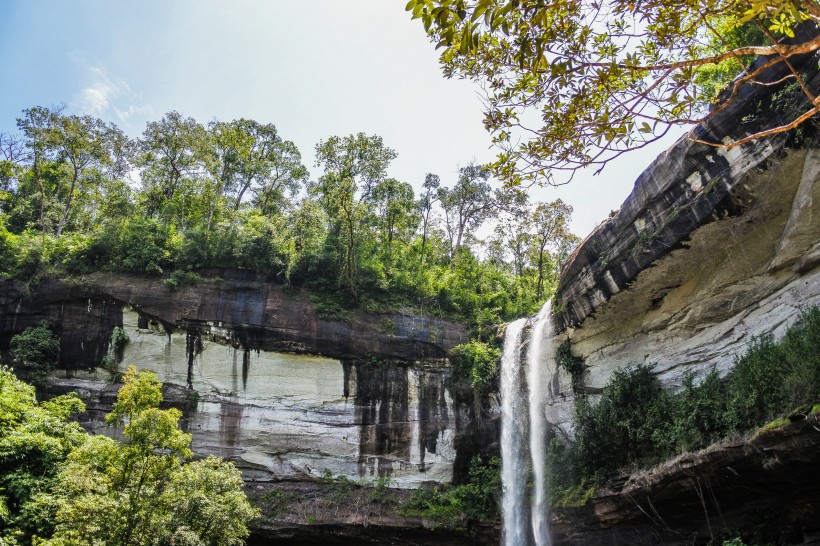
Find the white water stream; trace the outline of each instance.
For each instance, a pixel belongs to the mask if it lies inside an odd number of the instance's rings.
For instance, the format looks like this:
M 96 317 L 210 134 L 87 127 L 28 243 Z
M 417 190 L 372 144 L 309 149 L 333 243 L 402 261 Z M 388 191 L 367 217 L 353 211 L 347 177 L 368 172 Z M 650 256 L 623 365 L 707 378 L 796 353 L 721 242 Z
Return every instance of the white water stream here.
M 547 386 L 547 369 L 545 360 L 552 355 L 550 323 L 551 305 L 549 300 L 542 308 L 532 324 L 530 339 L 526 360 L 527 380 L 524 386 L 521 353 L 522 333 L 527 319 L 520 319 L 508 325 L 505 337 L 501 373 L 502 420 L 501 440 L 504 530 L 503 541 L 505 546 L 524 546 L 533 543 L 537 546 L 550 546 L 546 481 L 546 427 L 545 406 Z M 532 497 L 528 499 L 527 481 L 531 470 L 533 483 Z M 524 438 L 529 431 L 529 441 L 527 446 Z

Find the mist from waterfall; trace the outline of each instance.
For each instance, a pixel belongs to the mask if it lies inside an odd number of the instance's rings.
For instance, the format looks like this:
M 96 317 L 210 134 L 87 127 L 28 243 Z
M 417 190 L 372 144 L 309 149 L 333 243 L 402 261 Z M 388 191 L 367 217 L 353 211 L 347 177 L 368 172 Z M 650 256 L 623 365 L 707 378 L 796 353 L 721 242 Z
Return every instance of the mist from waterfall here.
M 523 331 L 528 319 L 520 319 L 508 325 L 504 342 L 501 377 L 502 419 L 501 440 L 504 531 L 503 540 L 504 546 L 523 546 L 533 543 L 537 546 L 550 546 L 547 491 L 546 486 L 546 419 L 545 410 L 548 371 L 545 360 L 553 354 L 550 329 L 551 301 L 547 301 L 532 323 L 530 339 L 526 357 L 526 370 L 522 367 L 521 349 Z M 527 484 L 531 467 L 534 485 L 529 503 Z M 526 371 L 526 382 L 522 380 Z

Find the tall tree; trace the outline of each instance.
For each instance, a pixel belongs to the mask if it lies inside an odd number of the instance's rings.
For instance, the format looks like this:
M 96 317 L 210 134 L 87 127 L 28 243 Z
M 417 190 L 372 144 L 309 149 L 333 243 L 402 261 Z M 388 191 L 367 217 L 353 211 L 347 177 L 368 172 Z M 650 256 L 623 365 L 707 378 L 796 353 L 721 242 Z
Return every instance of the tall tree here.
M 451 258 L 455 256 L 462 245 L 465 235 L 480 227 L 493 213 L 493 207 L 496 202 L 491 187 L 487 181 L 491 173 L 485 167 L 474 165 L 469 165 L 459 169 L 459 179 L 451 189 L 445 188 L 440 188 L 438 194 L 440 202 L 445 214 L 445 223 L 450 242 Z
M 426 252 L 426 246 L 431 215 L 434 205 L 439 201 L 440 195 L 438 191 L 440 187 L 440 180 L 439 176 L 432 173 L 428 173 L 422 186 L 422 192 L 417 204 L 418 211 L 421 218 L 422 235 L 421 254 L 421 262 L 424 263 Z
M 387 178 L 376 185 L 373 190 L 370 199 L 376 208 L 377 224 L 385 245 L 388 261 L 392 260 L 393 243 L 395 239 L 404 239 L 414 231 L 418 224 L 418 219 L 416 215 L 413 189 L 410 184 L 400 182 L 392 178 Z
M 63 115 L 59 112 L 40 107 L 24 110 L 24 117 L 18 120 L 18 124 L 36 155 L 45 154 L 69 167 L 69 180 L 62 214 L 55 231 L 57 238 L 61 235 L 68 221 L 78 188 L 94 170 L 102 172 L 114 179 L 126 173 L 132 160 L 133 144 L 120 129 L 97 118 L 90 116 Z
M 0 132 L 0 191 L 8 191 L 12 189 L 12 181 L 16 171 L 25 158 L 25 147 L 22 138 L 18 135 L 4 132 Z
M 395 151 L 385 146 L 381 137 L 359 134 L 342 137 L 333 136 L 324 141 L 320 141 L 316 146 L 316 164 L 324 169 L 325 173 L 310 190 L 318 196 L 330 219 L 335 224 L 334 229 L 343 243 L 342 256 L 344 261 L 342 278 L 344 287 L 355 301 L 358 297 L 357 291 L 358 245 L 360 234 L 360 225 L 368 210 L 369 201 L 375 186 L 385 178 L 387 169 L 392 161 L 397 155 Z
M 569 230 L 569 221 L 573 208 L 559 199 L 549 203 L 539 203 L 535 208 L 532 214 L 532 223 L 534 227 L 534 248 L 536 257 L 535 264 L 537 269 L 536 296 L 540 300 L 544 293 L 544 280 L 549 256 L 548 251 L 550 247 L 556 250 L 567 247 L 566 239 L 573 237 Z
M 192 118 L 184 118 L 177 111 L 170 111 L 159 121 L 148 123 L 140 143 L 141 152 L 136 163 L 141 167 L 141 176 L 143 184 L 143 193 L 146 203 L 147 213 L 150 217 L 158 213 L 168 222 L 179 207 L 174 206 L 185 177 L 196 176 L 201 166 L 200 155 L 207 138 L 206 129 Z M 179 223 L 184 226 L 184 218 L 179 218 Z

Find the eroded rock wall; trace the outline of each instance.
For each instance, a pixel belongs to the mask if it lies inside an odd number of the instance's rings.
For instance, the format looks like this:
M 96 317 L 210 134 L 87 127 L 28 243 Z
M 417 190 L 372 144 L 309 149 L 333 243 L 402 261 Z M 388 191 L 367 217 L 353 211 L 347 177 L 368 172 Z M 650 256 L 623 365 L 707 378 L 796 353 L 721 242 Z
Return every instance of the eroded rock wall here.
M 629 365 L 650 364 L 667 387 L 676 387 L 685 373 L 702 373 L 714 367 L 725 374 L 756 336 L 772 334 L 776 339 L 798 320 L 801 308 L 820 304 L 820 150 L 811 144 L 793 149 L 786 134 L 749 142 L 728 152 L 699 143 L 692 139 L 732 142 L 759 128 L 762 116 L 768 123 L 779 114 L 772 111 L 747 112 L 771 100 L 772 89 L 759 88 L 711 120 L 709 126 L 696 128 L 661 156 L 636 180 L 635 189 L 614 216 L 602 224 L 582 243 L 564 267 L 555 299 L 556 344 L 570 340 L 573 354 L 583 358 L 588 369 L 585 378 L 588 393 L 598 393 L 615 369 Z M 573 404 L 569 376 L 554 368 L 548 413 L 550 421 L 568 430 Z M 812 57 L 803 68 L 812 86 L 820 88 L 817 63 Z M 758 118 L 752 125 L 743 121 L 749 118 Z
M 452 347 L 469 339 L 463 325 L 413 313 L 387 313 L 379 314 L 356 311 L 343 319 L 330 319 L 319 314 L 308 293 L 291 291 L 252 272 L 224 270 L 208 281 L 171 290 L 160 280 L 125 275 L 97 274 L 76 279 L 46 282 L 30 289 L 11 282 L 0 283 L 0 349 L 5 348 L 11 336 L 43 320 L 50 321 L 61 339 L 61 367 L 69 369 L 91 368 L 98 365 L 104 355 L 114 326 L 121 326 L 120 316 L 122 305 L 129 305 L 142 316 L 146 326 L 163 326 L 167 331 L 180 330 L 208 338 L 220 338 L 226 343 L 251 349 L 320 355 L 342 359 L 368 358 L 410 360 L 445 357 Z
M 100 367 L 105 357 L 113 358 L 109 346 L 113 328 L 122 327 L 130 338 L 119 359 L 120 371 L 130 364 L 156 372 L 165 385 L 169 403 L 185 409 L 184 426 L 193 436 L 193 450 L 198 456 L 219 455 L 235 461 L 249 480 L 311 480 L 328 475 L 371 480 L 385 475 L 395 487 L 414 488 L 425 482 L 445 483 L 452 480 L 459 415 L 449 388 L 450 367 L 445 355 L 454 345 L 467 339 L 464 327 L 438 319 L 398 313 L 376 315 L 356 311 L 344 320 L 328 320 L 319 316 L 307 295 L 289 292 L 250 273 L 224 271 L 220 279 L 171 291 L 159 281 L 128 276 L 94 275 L 76 282 L 60 281 L 46 283 L 27 293 L 12 283 L 0 284 L 0 342 L 45 319 L 61 337 L 61 368 L 52 385 L 53 392 L 79 391 L 90 407 L 83 424 L 98 433 L 113 434 L 102 419 L 116 397 L 117 387 Z

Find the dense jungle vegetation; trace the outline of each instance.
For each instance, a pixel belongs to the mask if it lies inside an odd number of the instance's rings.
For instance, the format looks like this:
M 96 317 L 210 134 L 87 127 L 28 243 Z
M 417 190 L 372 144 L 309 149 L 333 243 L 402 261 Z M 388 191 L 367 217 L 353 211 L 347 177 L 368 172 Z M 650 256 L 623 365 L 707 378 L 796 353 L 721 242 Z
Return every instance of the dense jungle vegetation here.
M 488 325 L 529 313 L 552 292 L 559 265 L 578 240 L 567 231 L 571 208 L 562 202 L 530 203 L 525 192 L 492 189 L 487 169 L 474 165 L 462 166 L 449 187 L 435 174 L 427 175 L 417 196 L 410 183 L 389 177 L 390 162 L 398 155 L 378 137 L 361 134 L 330 137 L 317 143 L 315 156 L 320 175 L 312 179 L 295 145 L 280 135 L 274 125 L 245 119 L 201 124 L 174 111 L 148 124 L 140 139 L 131 139 L 116 126 L 91 116 L 66 115 L 58 109 L 36 107 L 23 111 L 16 133 L 0 133 L 0 275 L 29 282 L 53 276 L 112 271 L 165 277 L 169 286 L 195 281 L 203 270 L 227 267 L 250 269 L 294 288 L 306 288 L 323 295 L 317 301 L 321 312 L 333 315 L 353 306 L 404 307 L 456 317 L 471 324 L 479 336 Z

